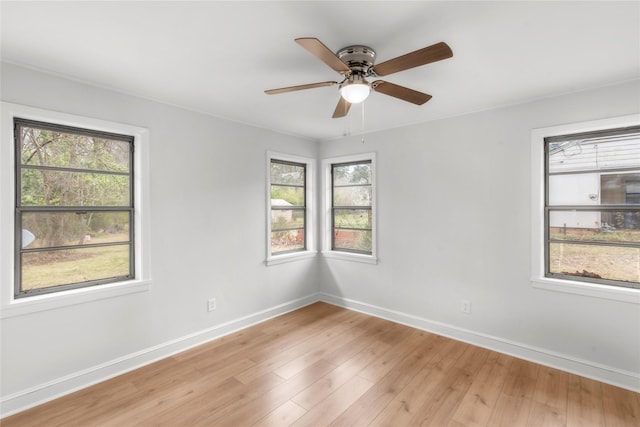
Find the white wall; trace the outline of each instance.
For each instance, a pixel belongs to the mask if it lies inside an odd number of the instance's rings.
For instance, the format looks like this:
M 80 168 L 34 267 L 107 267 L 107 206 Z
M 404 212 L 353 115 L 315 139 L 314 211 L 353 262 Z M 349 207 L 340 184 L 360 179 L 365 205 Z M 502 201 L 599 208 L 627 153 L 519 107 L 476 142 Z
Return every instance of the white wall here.
M 334 259 L 321 259 L 322 292 L 335 302 L 544 362 L 602 377 L 609 369 L 616 373 L 609 380 L 640 389 L 640 305 L 534 288 L 530 282 L 531 238 L 530 190 L 531 156 L 531 129 L 631 114 L 640 112 L 640 81 L 610 87 L 536 101 L 531 103 L 370 134 L 363 145 L 359 136 L 320 144 L 320 154 L 323 158 L 370 151 L 377 152 L 378 241 L 379 265 L 369 265 Z M 472 301 L 472 312 L 469 316 L 460 311 L 462 299 Z M 387 99 L 388 109 L 398 101 Z
M 2 101 L 145 127 L 150 131 L 151 196 L 152 286 L 150 291 L 32 314 L 2 319 L 1 359 L 3 409 L 5 413 L 59 393 L 129 365 L 122 358 L 143 362 L 145 358 L 135 352 L 157 349 L 146 358 L 162 355 L 162 350 L 171 350 L 302 304 L 317 292 L 316 265 L 314 258 L 270 267 L 265 266 L 265 200 L 266 150 L 316 158 L 318 145 L 312 142 L 230 122 L 9 65 L 2 64 Z M 205 311 L 208 297 L 217 297 L 217 311 Z M 203 331 L 210 332 L 179 344 L 174 341 Z M 3 193 L 2 203 L 10 203 Z

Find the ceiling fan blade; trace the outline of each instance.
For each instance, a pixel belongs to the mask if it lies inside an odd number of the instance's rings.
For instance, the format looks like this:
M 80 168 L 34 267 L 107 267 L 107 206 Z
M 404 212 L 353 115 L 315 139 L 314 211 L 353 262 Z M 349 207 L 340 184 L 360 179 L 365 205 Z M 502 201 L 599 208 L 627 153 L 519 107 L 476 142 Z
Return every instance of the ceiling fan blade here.
M 406 87 L 387 82 L 378 79 L 371 84 L 372 88 L 376 91 L 420 106 L 430 100 L 432 96 Z
M 334 112 L 332 118 L 340 118 L 346 116 L 352 104 L 347 101 L 341 96 L 340 97 L 338 103 Z
M 328 81 L 326 82 L 314 83 L 287 87 L 269 90 L 265 90 L 265 94 L 277 94 L 295 91 L 314 88 L 321 87 L 332 86 L 338 83 L 334 81 Z
M 334 70 L 342 74 L 347 74 L 351 72 L 350 67 L 341 60 L 326 46 L 317 38 L 298 38 L 294 40 L 304 48 L 322 61 Z
M 420 66 L 452 57 L 453 53 L 449 46 L 445 42 L 441 42 L 432 45 L 375 65 L 372 70 L 379 76 L 384 76 L 401 71 Z

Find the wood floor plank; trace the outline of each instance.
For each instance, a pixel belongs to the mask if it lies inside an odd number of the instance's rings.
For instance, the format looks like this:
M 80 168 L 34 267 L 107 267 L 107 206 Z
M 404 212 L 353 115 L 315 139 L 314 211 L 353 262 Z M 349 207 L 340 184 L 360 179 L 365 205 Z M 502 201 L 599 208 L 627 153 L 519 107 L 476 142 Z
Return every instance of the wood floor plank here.
M 258 349 L 252 351 L 251 359 L 258 363 L 262 362 L 266 359 L 272 357 L 274 353 L 281 352 L 302 342 L 319 335 L 323 331 L 336 326 L 342 323 L 342 328 L 348 327 L 356 319 L 361 322 L 365 320 L 362 314 L 348 311 L 322 310 L 320 316 L 315 318 L 315 321 L 306 321 L 297 326 L 286 323 L 280 327 L 267 329 L 271 332 L 264 332 L 271 338 L 270 342 Z M 309 310 L 318 311 L 317 307 L 323 304 L 314 304 L 301 310 Z
M 551 367 L 541 367 L 533 398 L 534 401 L 557 409 L 557 413 L 566 414 L 568 394 L 568 384 L 569 374 Z
M 358 376 L 354 376 L 325 399 L 321 401 L 291 425 L 298 427 L 303 427 L 326 426 L 350 406 L 355 401 L 371 387 L 374 383 Z
M 487 426 L 496 427 L 503 427 L 526 426 L 530 413 L 532 402 L 530 398 L 519 396 L 515 397 L 502 392 L 496 403 L 496 405 L 488 421 Z
M 202 359 L 203 355 L 210 355 L 214 352 L 218 352 L 222 356 L 230 354 L 238 351 L 244 346 L 249 343 L 254 343 L 262 338 L 269 338 L 269 335 L 264 333 L 258 329 L 253 329 L 249 328 L 221 337 L 172 356 L 173 360 L 181 362 L 188 362 L 192 360 Z
M 191 426 L 198 425 L 206 425 L 209 419 L 217 415 L 223 410 L 231 405 L 240 404 L 268 394 L 274 388 L 283 383 L 283 379 L 274 374 L 269 374 L 255 380 L 251 384 L 246 385 L 232 378 L 219 385 L 190 397 L 187 402 L 181 401 L 169 406 L 163 410 L 159 410 L 153 413 L 149 413 L 143 421 L 136 425 L 145 426 L 168 425 L 166 426 L 179 425 Z
M 369 389 L 366 393 L 331 423 L 336 426 L 342 426 L 367 425 L 375 419 L 378 415 L 410 382 L 414 377 L 424 370 L 438 352 L 434 344 L 438 341 L 436 336 L 424 333 L 416 335 L 418 342 L 417 346 L 403 358 L 380 380 L 376 381 L 374 386 Z M 382 357 L 373 363 L 376 364 L 385 359 Z M 362 376 L 362 372 L 369 372 L 364 368 L 358 375 Z
M 331 346 L 326 346 L 316 347 L 274 370 L 273 372 L 282 377 L 288 379 L 292 377 L 307 367 L 310 366 L 321 359 L 327 360 L 325 356 L 331 353 L 336 347 L 340 347 L 351 342 L 356 338 L 365 332 L 361 329 L 355 328 L 350 328 L 331 338 Z
M 339 426 L 384 426 L 515 427 L 564 425 L 586 427 L 636 427 L 640 425 L 640 394 L 395 323 L 324 303 L 316 303 L 234 333 L 20 413 L 1 419 L 2 427 L 44 426 L 48 427 L 195 426 L 284 426 L 288 425 Z
M 567 413 L 567 427 L 598 426 L 604 426 L 605 424 L 601 384 L 599 382 L 578 376 L 573 374 L 569 374 Z
M 455 365 L 458 369 L 462 369 L 471 375 L 476 375 L 485 363 L 490 353 L 489 350 L 479 347 L 467 345 L 464 351 L 457 360 Z
M 383 344 L 390 348 L 390 345 L 378 338 L 383 334 L 391 330 L 394 323 L 386 321 L 382 319 L 373 318 L 369 318 L 365 321 L 360 323 L 355 328 L 363 330 L 363 334 L 359 335 L 351 341 L 345 343 L 341 346 L 337 346 L 330 352 L 324 355 L 323 359 L 337 366 L 343 363 L 370 346 L 374 343 L 381 349 Z M 374 319 L 382 322 L 373 322 Z
M 411 380 L 394 398 L 390 403 L 388 403 L 372 421 L 369 425 L 374 426 L 390 426 L 388 427 L 409 425 L 410 421 L 417 415 L 417 411 L 425 405 L 427 401 L 431 400 L 437 392 L 439 386 L 444 380 L 455 363 L 455 359 L 448 357 L 444 352 L 436 352 L 432 358 Z
M 110 410 L 117 410 L 119 405 L 134 397 L 139 390 L 129 381 L 124 381 L 120 378 L 115 378 L 99 384 L 91 388 L 91 394 L 81 390 L 10 417 L 2 419 L 1 423 L 2 427 L 42 426 L 40 425 L 55 426 L 80 425 L 83 418 L 89 414 L 93 417 Z
M 640 423 L 640 403 L 637 392 L 634 400 L 633 393 L 629 393 L 628 391 L 612 385 L 602 384 L 603 400 L 605 419 L 605 425 L 608 427 L 622 427 L 633 426 L 637 427 Z
M 509 364 L 511 363 L 511 358 L 492 352 L 487 359 L 484 365 L 480 367 L 478 373 L 475 377 L 469 390 L 464 396 L 457 410 L 453 416 L 452 421 L 460 425 L 472 427 L 486 426 L 501 392 L 501 388 L 508 371 Z
M 538 427 L 542 426 L 547 427 L 557 427 L 566 425 L 566 414 L 560 411 L 557 407 L 551 406 L 536 400 L 533 400 L 531 404 L 531 408 L 527 422 L 526 427 Z
M 306 409 L 310 409 L 330 395 L 338 388 L 355 376 L 365 367 L 375 360 L 391 346 L 386 343 L 375 341 L 371 346 L 361 351 L 350 359 L 343 363 L 294 397 L 292 400 L 301 406 Z
M 359 374 L 363 378 L 367 379 L 373 382 L 377 382 L 393 369 L 395 365 L 405 358 L 407 350 L 412 351 L 418 346 L 425 335 L 423 332 L 413 329 L 409 329 L 396 334 L 397 341 L 388 343 L 391 345 L 389 350 L 381 355 L 378 359 L 363 369 Z M 404 342 L 402 346 L 396 345 L 400 341 Z
M 206 402 L 202 409 L 213 404 L 219 405 L 233 399 L 244 391 L 244 385 L 232 378 L 235 373 L 240 372 L 254 363 L 246 359 L 241 359 L 231 362 L 212 371 L 210 366 L 203 371 L 199 368 L 194 370 L 195 378 L 180 376 L 181 382 L 157 388 L 153 395 L 148 383 L 144 383 L 145 388 L 138 386 L 141 393 L 148 389 L 150 394 L 142 397 L 138 396 L 136 400 L 130 404 L 128 408 L 123 408 L 117 416 L 113 417 L 114 423 L 109 425 L 121 425 L 126 424 L 127 414 L 131 414 L 130 420 L 143 423 L 150 417 L 154 419 L 169 418 L 185 403 Z M 225 393 L 215 393 L 214 397 L 210 397 L 211 391 L 219 388 L 223 389 Z M 194 414 L 197 414 L 201 408 L 199 406 Z
M 251 354 L 251 360 L 258 362 L 255 366 L 236 376 L 238 380 L 246 384 L 259 377 L 275 370 L 297 358 L 309 352 L 327 345 L 337 336 L 353 327 L 349 320 L 355 318 L 352 316 L 340 316 L 340 320 L 335 324 L 319 330 L 301 340 L 291 340 L 276 347 L 269 345 L 265 346 L 266 350 L 261 352 L 257 358 L 255 354 Z
M 292 424 L 307 412 L 304 408 L 291 401 L 287 401 L 259 421 L 252 425 L 254 427 L 277 427 L 288 426 Z
M 99 425 L 105 427 L 119 427 L 125 425 L 136 425 L 140 424 L 144 425 L 150 417 L 160 412 L 165 412 L 170 408 L 177 408 L 184 404 L 193 402 L 195 396 L 208 394 L 210 388 L 210 384 L 201 378 L 186 381 L 181 384 L 175 384 L 165 389 L 157 389 L 146 395 L 139 393 L 125 405 L 110 413 L 105 413 L 101 416 L 94 413 L 89 414 L 89 424 Z
M 439 385 L 438 392 L 434 394 L 433 400 L 429 401 L 419 409 L 414 417 L 410 420 L 408 425 L 432 426 L 437 427 L 445 426 L 451 421 L 454 414 L 461 402 L 463 397 L 472 384 L 473 378 L 469 373 L 452 365 L 445 378 Z
M 290 379 L 285 381 L 268 391 L 268 400 L 260 396 L 255 396 L 251 399 L 241 399 L 228 405 L 195 425 L 209 426 L 223 424 L 233 426 L 241 426 L 250 425 L 256 422 L 277 408 L 335 368 L 335 366 L 321 360 L 315 364 L 302 371 Z
M 514 358 L 511 365 L 503 387 L 503 392 L 508 396 L 522 398 L 533 399 L 536 388 L 540 366 L 528 361 Z

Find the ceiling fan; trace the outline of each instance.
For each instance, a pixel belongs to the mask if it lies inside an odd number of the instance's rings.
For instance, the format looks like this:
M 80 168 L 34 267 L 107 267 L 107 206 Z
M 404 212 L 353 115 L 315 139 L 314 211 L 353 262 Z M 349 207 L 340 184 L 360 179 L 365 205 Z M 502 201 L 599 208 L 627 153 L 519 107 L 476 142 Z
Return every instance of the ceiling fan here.
M 265 94 L 276 94 L 327 86 L 339 85 L 341 95 L 332 117 L 337 118 L 346 116 L 352 104 L 364 101 L 372 90 L 387 95 L 418 105 L 422 105 L 433 97 L 432 96 L 403 86 L 381 80 L 376 80 L 370 83 L 365 79 L 372 77 L 384 76 L 452 57 L 452 51 L 446 43 L 440 42 L 381 63 L 374 66 L 376 52 L 369 47 L 361 45 L 355 45 L 342 48 L 335 54 L 317 38 L 297 38 L 295 41 L 334 70 L 343 76 L 342 82 L 330 81 L 266 90 Z

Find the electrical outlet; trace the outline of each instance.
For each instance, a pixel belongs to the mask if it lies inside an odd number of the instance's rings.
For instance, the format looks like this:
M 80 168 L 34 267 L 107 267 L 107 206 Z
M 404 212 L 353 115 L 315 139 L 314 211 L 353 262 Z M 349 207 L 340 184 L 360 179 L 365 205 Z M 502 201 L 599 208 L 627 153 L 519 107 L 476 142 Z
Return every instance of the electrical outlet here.
M 463 300 L 461 303 L 461 311 L 466 314 L 470 314 L 471 312 L 471 302 L 469 301 Z
M 209 312 L 216 310 L 216 298 L 211 298 L 207 300 L 208 305 L 207 307 Z

